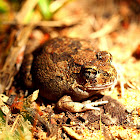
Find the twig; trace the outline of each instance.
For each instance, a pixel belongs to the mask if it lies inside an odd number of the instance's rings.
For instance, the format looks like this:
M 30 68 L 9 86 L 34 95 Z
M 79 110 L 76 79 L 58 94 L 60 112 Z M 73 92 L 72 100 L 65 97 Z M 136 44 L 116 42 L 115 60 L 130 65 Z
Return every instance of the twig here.
M 26 43 L 33 28 L 33 27 L 31 24 L 30 26 L 24 27 L 24 28 L 20 30 L 19 34 L 15 42 L 15 43 L 12 44 L 11 50 L 2 69 L 0 72 L 0 94 L 4 92 L 5 88 L 9 86 L 9 84 L 13 83 L 10 81 L 12 80 L 13 82 L 13 78 L 12 77 L 16 74 L 17 70 L 16 66 L 17 62 L 17 59 L 21 52 L 21 50 L 24 51 Z
M 104 26 L 104 27 L 99 30 L 100 31 L 95 32 L 90 35 L 91 38 L 98 38 L 110 33 L 114 31 L 119 24 L 121 20 L 120 16 L 113 16 Z
M 82 138 L 79 134 L 75 133 L 73 129 L 69 127 L 63 126 L 64 131 L 67 132 L 68 135 L 73 138 L 77 140 L 82 140 Z
M 74 19 L 72 20 L 70 21 L 72 22 L 60 21 L 40 21 L 36 23 L 31 23 L 33 22 L 29 23 L 19 23 L 15 21 L 6 21 L 2 22 L 2 24 L 6 24 L 17 25 L 27 25 L 34 24 L 34 26 L 40 26 L 55 27 L 70 26 L 74 25 L 79 23 L 80 19 Z
M 25 19 L 25 18 L 30 11 L 32 11 L 33 8 L 34 10 L 34 8 L 38 2 L 38 0 L 26 0 L 26 1 L 22 7 L 20 11 L 16 16 L 16 18 L 15 18 L 18 23 L 23 23 L 24 22 L 23 19 Z
M 19 115 L 15 118 L 17 119 L 15 120 L 10 131 L 12 134 L 14 132 L 18 124 L 18 120 L 21 119 L 19 118 L 23 116 Z

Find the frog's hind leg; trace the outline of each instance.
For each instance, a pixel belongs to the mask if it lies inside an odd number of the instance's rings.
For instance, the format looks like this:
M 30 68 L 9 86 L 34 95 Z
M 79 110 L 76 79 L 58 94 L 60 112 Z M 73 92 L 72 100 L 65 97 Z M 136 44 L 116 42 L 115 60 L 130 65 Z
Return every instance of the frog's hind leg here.
M 31 88 L 33 87 L 33 83 L 32 78 L 31 69 L 33 61 L 33 55 L 31 54 L 26 54 L 24 57 L 24 58 L 21 68 L 21 79 L 23 79 L 23 83 L 26 87 Z
M 77 112 L 81 112 L 89 110 L 94 110 L 92 109 L 99 110 L 101 109 L 97 107 L 94 106 L 96 106 L 108 103 L 108 101 L 93 102 L 90 101 L 90 100 L 82 102 L 83 103 L 78 102 L 74 102 L 71 98 L 71 97 L 66 95 L 62 97 L 57 103 L 57 108 L 64 111 Z

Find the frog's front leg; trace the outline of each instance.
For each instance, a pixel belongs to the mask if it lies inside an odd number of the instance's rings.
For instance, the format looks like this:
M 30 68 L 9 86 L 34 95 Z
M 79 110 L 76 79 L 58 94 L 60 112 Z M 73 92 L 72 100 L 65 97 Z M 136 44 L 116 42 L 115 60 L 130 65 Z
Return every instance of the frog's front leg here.
M 95 102 L 91 102 L 90 100 L 82 102 L 83 103 L 78 102 L 74 102 L 71 98 L 71 97 L 66 95 L 62 97 L 57 103 L 57 108 L 64 111 L 77 112 L 81 112 L 89 110 L 94 110 L 92 109 L 99 110 L 101 109 L 97 107 L 93 107 L 96 106 L 108 103 L 108 101 Z

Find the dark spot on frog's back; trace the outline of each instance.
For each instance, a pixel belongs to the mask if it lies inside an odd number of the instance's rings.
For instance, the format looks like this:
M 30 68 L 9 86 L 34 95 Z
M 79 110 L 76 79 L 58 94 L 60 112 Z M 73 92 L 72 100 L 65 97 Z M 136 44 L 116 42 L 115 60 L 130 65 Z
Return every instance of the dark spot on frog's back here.
M 67 46 L 74 49 L 76 51 L 81 48 L 82 46 L 81 44 L 80 41 L 77 40 L 72 41 L 71 43 Z M 75 48 L 75 49 L 74 48 Z
M 58 38 L 58 40 L 57 39 L 50 40 L 45 43 L 44 46 L 49 46 L 49 47 L 52 47 L 53 46 L 53 48 L 60 48 L 61 44 L 63 42 L 61 38 Z M 59 40 L 59 41 L 58 41 Z
M 50 57 L 53 62 L 56 63 L 58 62 L 72 60 L 72 58 L 73 60 L 72 55 L 76 55 L 78 52 L 78 51 L 82 46 L 82 45 L 79 40 L 72 40 L 68 38 L 65 38 L 61 39 L 63 38 L 58 38 L 58 40 L 53 39 L 56 41 L 52 42 L 49 42 L 49 44 L 53 44 L 53 46 L 48 45 L 49 48 L 49 46 L 55 48 L 53 49 L 61 47 L 63 50 L 63 47 L 70 47 L 70 51 L 66 49 L 66 50 L 64 49 L 62 53 L 58 53 L 54 51 L 55 52 L 50 53 Z
M 64 52 L 60 54 L 54 53 L 50 54 L 50 59 L 55 63 L 63 61 L 67 61 L 71 59 L 72 59 L 71 54 L 66 52 Z

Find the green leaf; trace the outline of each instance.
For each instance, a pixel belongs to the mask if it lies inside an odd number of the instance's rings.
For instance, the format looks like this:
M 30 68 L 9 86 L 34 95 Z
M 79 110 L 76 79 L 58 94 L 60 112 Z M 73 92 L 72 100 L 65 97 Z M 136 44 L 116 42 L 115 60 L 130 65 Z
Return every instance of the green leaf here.
M 23 20 L 24 20 L 24 23 L 29 23 L 33 15 L 34 11 L 32 10 L 30 11 L 29 11 Z
M 4 115 L 2 111 L 0 109 L 0 117 L 3 122 L 5 122 Z
M 9 7 L 8 3 L 6 1 L 2 0 L 0 0 L 0 12 L 3 13 L 9 11 L 10 8 Z
M 49 7 L 51 2 L 51 0 L 39 0 L 38 4 L 40 8 L 41 12 L 45 19 L 49 20 L 49 18 L 50 20 L 52 16 L 52 12 L 51 14 Z

